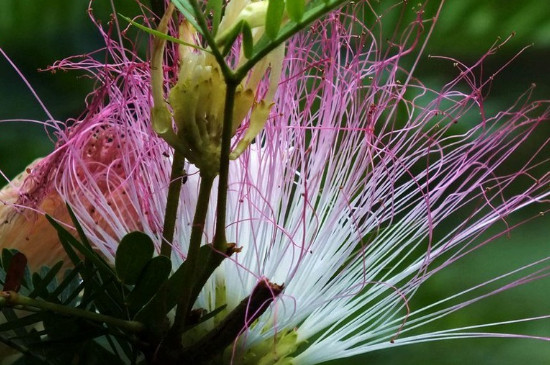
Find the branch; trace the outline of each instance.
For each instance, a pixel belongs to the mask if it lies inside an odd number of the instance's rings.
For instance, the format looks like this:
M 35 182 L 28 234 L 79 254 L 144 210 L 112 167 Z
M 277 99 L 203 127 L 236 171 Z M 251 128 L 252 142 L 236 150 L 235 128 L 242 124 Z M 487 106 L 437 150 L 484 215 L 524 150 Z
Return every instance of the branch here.
M 96 322 L 104 323 L 127 331 L 137 333 L 142 331 L 146 328 L 141 322 L 124 320 L 119 318 L 103 315 L 99 313 L 89 311 L 78 308 L 70 307 L 41 300 L 34 299 L 26 296 L 21 295 L 14 291 L 2 291 L 0 294 L 0 308 L 4 306 L 24 306 L 20 309 L 25 309 L 25 307 L 32 307 L 69 316 L 82 318 Z

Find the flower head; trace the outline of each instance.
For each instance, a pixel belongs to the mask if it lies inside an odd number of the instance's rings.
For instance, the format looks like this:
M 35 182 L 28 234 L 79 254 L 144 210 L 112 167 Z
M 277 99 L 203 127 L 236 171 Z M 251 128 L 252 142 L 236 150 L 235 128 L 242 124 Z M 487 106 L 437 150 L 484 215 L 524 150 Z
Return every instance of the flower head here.
M 176 84 L 171 89 L 169 95 L 169 103 L 172 109 L 172 114 L 177 133 L 172 129 L 172 118 L 164 100 L 164 78 L 163 57 L 166 40 L 156 38 L 152 60 L 152 78 L 154 106 L 150 111 L 155 131 L 184 155 L 188 161 L 194 164 L 206 175 L 216 175 L 219 168 L 220 155 L 227 89 L 222 70 L 212 52 L 206 49 L 202 49 L 196 40 L 199 35 L 189 23 L 182 23 L 179 27 L 180 38 L 184 44 L 180 45 L 178 54 L 179 70 Z M 235 105 L 232 111 L 231 135 L 233 136 L 245 118 L 250 113 L 247 130 L 233 150 L 231 156 L 234 160 L 241 154 L 263 127 L 271 109 L 273 95 L 279 80 L 284 47 L 280 46 L 265 57 L 250 73 L 249 77 L 239 83 L 234 95 Z M 227 34 L 233 33 L 244 24 L 250 24 L 255 28 L 263 24 L 257 20 L 258 6 L 265 9 L 267 1 L 252 3 L 234 0 L 228 3 L 226 15 L 222 18 L 218 31 L 219 35 L 217 42 L 223 44 Z M 160 22 L 159 29 L 163 33 L 167 31 L 174 6 L 170 5 Z M 260 84 L 268 72 L 268 91 L 260 89 Z M 242 53 L 237 59 L 243 64 L 248 58 Z M 259 39 L 263 32 L 256 31 L 255 36 Z M 243 8 L 236 18 L 235 14 L 239 8 Z M 265 10 L 259 13 L 265 20 Z
M 423 85 L 403 66 L 404 58 L 415 54 L 424 22 L 420 17 L 385 46 L 378 39 L 380 17 L 371 27 L 352 16 L 369 8 L 363 2 L 335 12 L 287 43 L 281 78 L 263 132 L 254 132 L 254 143 L 230 164 L 226 235 L 243 250 L 223 262 L 202 291 L 195 306 L 211 311 L 227 303 L 227 309 L 195 331 L 206 331 L 246 297 L 263 278 L 284 284 L 285 290 L 255 323 L 244 323 L 241 337 L 226 353 L 227 362 L 250 364 L 312 364 L 396 345 L 455 337 L 482 336 L 470 329 L 419 333 L 423 326 L 487 296 L 549 274 L 548 258 L 518 269 L 519 281 L 505 275 L 426 307 L 416 308 L 408 305 L 420 286 L 435 274 L 490 241 L 477 241 L 488 228 L 525 206 L 540 203 L 542 213 L 549 208 L 548 138 L 531 157 L 516 173 L 503 173 L 500 168 L 550 114 L 549 102 L 529 102 L 529 91 L 508 109 L 489 117 L 484 111 L 484 90 L 490 81 L 476 77 L 483 60 L 469 66 L 456 61 L 458 76 L 437 92 Z M 89 239 L 110 260 L 122 235 L 136 228 L 149 234 L 160 245 L 171 148 L 154 133 L 149 113 L 152 103 L 148 88 L 152 79 L 145 61 L 129 57 L 123 47 L 109 39 L 106 49 L 113 61 L 105 65 L 88 56 L 80 61 L 69 59 L 56 64 L 53 68 L 89 70 L 102 83 L 91 96 L 88 115 L 69 129 L 59 131 L 59 144 L 54 154 L 38 164 L 26 181 L 36 174 L 48 174 L 49 187 L 73 208 Z M 203 139 L 202 132 L 216 136 L 223 88 L 218 83 L 220 73 L 209 54 L 189 50 L 182 53 L 178 79 L 169 96 L 175 123 L 189 151 L 200 149 L 191 145 Z M 198 162 L 188 153 L 187 177 L 183 187 L 173 248 L 180 263 L 185 260 L 199 183 Z M 202 243 L 213 242 L 215 201 L 211 200 Z M 237 102 L 243 109 L 237 123 L 244 119 L 257 98 L 256 93 Z M 236 124 L 234 144 L 241 138 Z M 493 283 L 503 283 L 496 289 L 488 289 Z M 204 117 L 206 126 L 196 124 Z M 255 81 L 253 90 L 263 84 Z

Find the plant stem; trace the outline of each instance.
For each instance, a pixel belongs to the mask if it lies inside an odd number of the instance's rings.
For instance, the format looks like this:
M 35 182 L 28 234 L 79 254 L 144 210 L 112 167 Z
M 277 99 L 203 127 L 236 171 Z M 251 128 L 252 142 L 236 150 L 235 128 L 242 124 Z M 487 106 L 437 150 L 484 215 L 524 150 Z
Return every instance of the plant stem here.
M 231 143 L 231 135 L 236 88 L 238 84 L 226 79 L 227 84 L 224 111 L 223 131 L 222 135 L 220 161 L 218 191 L 216 218 L 216 225 L 213 245 L 215 250 L 224 252 L 226 244 L 226 236 L 225 232 L 226 220 L 227 193 L 229 169 L 229 159 Z
M 18 305 L 32 307 L 50 311 L 70 316 L 82 318 L 97 322 L 104 323 L 128 331 L 136 333 L 143 331 L 146 327 L 141 322 L 125 320 L 81 309 L 62 305 L 36 299 L 21 295 L 14 291 L 4 291 L 0 293 L 0 307 L 7 305 L 10 306 L 14 306 Z
M 189 2 L 193 8 L 195 13 L 197 22 L 201 29 L 205 39 L 213 54 L 220 67 L 220 69 L 226 80 L 230 79 L 234 80 L 234 76 L 233 72 L 226 62 L 218 47 L 216 45 L 214 38 L 211 33 L 206 20 L 203 14 L 202 10 L 200 6 L 196 0 L 189 0 Z
M 163 229 L 163 238 L 161 246 L 160 254 L 170 258 L 171 254 L 171 245 L 173 240 L 175 229 L 180 194 L 184 176 L 183 175 L 184 158 L 182 154 L 175 149 L 173 158 L 169 189 L 167 199 Z
M 178 346 L 181 334 L 198 293 L 196 286 L 198 267 L 199 252 L 210 195 L 214 177 L 208 175 L 201 177 L 201 182 L 191 235 L 188 253 L 186 261 L 187 267 L 184 274 L 187 284 L 183 288 L 176 312 L 174 324 L 166 336 L 169 340 L 178 342 L 173 345 Z M 220 159 L 218 192 L 216 216 L 216 224 L 213 247 L 216 252 L 227 252 L 227 247 L 225 229 L 227 198 L 227 192 L 229 168 L 229 156 L 230 152 L 232 117 L 237 83 L 226 80 L 227 85 L 224 112 L 224 117 Z
M 199 190 L 199 194 L 195 211 L 188 252 L 186 260 L 186 272 L 183 274 L 186 279 L 186 285 L 182 287 L 182 291 L 176 312 L 175 322 L 170 331 L 169 337 L 180 338 L 180 330 L 185 326 L 185 322 L 190 311 L 194 303 L 193 290 L 197 277 L 199 252 L 201 244 L 211 191 L 214 179 L 214 176 L 201 176 L 201 181 Z

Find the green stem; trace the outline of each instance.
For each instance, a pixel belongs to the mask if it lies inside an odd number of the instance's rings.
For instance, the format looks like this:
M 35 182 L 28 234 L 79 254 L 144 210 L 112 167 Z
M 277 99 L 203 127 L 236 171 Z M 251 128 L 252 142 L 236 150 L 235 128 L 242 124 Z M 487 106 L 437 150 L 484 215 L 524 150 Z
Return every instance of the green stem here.
M 180 330 L 184 327 L 187 317 L 191 310 L 194 303 L 193 290 L 197 276 L 199 261 L 199 254 L 210 197 L 212 187 L 214 179 L 214 176 L 201 176 L 201 180 L 198 199 L 195 211 L 188 252 L 186 260 L 186 272 L 183 274 L 186 279 L 186 285 L 182 287 L 180 298 L 176 312 L 175 322 L 167 337 L 180 338 Z
M 224 114 L 223 129 L 221 145 L 220 159 L 219 178 L 216 217 L 216 225 L 213 245 L 215 250 L 224 252 L 226 247 L 226 237 L 225 233 L 227 201 L 227 195 L 229 168 L 229 159 L 231 143 L 231 133 L 233 120 L 233 113 L 237 83 L 233 83 L 226 79 L 227 86 L 224 110 Z
M 183 177 L 184 156 L 175 149 L 173 158 L 169 189 L 167 199 L 163 229 L 163 238 L 161 246 L 160 254 L 170 258 L 171 254 L 171 246 L 174 235 L 181 188 L 184 176 Z
M 146 327 L 140 322 L 134 321 L 130 321 L 108 316 L 78 308 L 71 307 L 35 299 L 21 295 L 13 291 L 0 292 L 0 307 L 7 305 L 8 306 L 14 306 L 18 305 L 31 307 L 54 312 L 74 317 L 84 318 L 93 321 L 107 324 L 131 332 L 137 333 L 143 331 Z

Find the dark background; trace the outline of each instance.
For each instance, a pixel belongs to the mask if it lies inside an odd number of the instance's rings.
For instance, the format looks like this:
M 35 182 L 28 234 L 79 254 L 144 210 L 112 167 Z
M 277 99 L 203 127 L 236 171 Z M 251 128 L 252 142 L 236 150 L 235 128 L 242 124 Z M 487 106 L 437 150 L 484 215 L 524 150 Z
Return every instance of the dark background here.
M 447 55 L 471 64 L 499 38 L 506 38 L 512 31 L 517 35 L 487 63 L 488 74 L 510 59 L 523 47 L 535 43 L 514 61 L 494 83 L 487 105 L 493 110 L 503 109 L 532 84 L 537 82 L 536 97 L 550 99 L 550 2 L 535 0 L 516 1 L 504 0 L 448 0 L 416 76 L 430 85 L 441 85 L 453 78 L 455 70 L 440 62 L 428 59 L 427 54 Z M 62 121 L 78 117 L 84 108 L 84 98 L 91 90 L 93 82 L 77 73 L 59 73 L 38 72 L 58 59 L 95 50 L 103 44 L 87 15 L 88 2 L 83 0 L 50 0 L 41 2 L 28 0 L 0 0 L 0 45 L 29 81 L 55 119 Z M 550 364 L 550 343 L 528 340 L 474 339 L 423 344 L 379 351 L 349 360 L 341 360 L 333 364 L 462 364 L 466 363 L 491 365 Z M 433 278 L 420 293 L 418 303 L 429 303 L 457 285 L 469 282 L 473 283 L 550 254 L 548 217 L 544 217 L 512 233 L 510 237 L 499 240 Z M 437 329 L 545 314 L 550 313 L 550 282 L 541 281 L 489 299 L 440 322 Z M 11 179 L 33 160 L 50 152 L 53 146 L 43 125 L 24 122 L 1 122 L 0 127 L 0 169 Z M 46 120 L 46 116 L 21 79 L 6 61 L 0 57 L 0 120 L 13 119 Z M 525 324 L 514 327 L 517 331 L 550 336 L 550 321 Z M 110 5 L 107 0 L 94 0 L 94 13 L 105 22 L 109 21 Z M 117 11 L 129 17 L 139 13 L 133 1 L 115 0 Z M 393 1 L 372 4 L 379 9 Z M 438 5 L 434 2 L 428 7 L 427 15 Z M 408 16 L 414 15 L 411 3 Z

